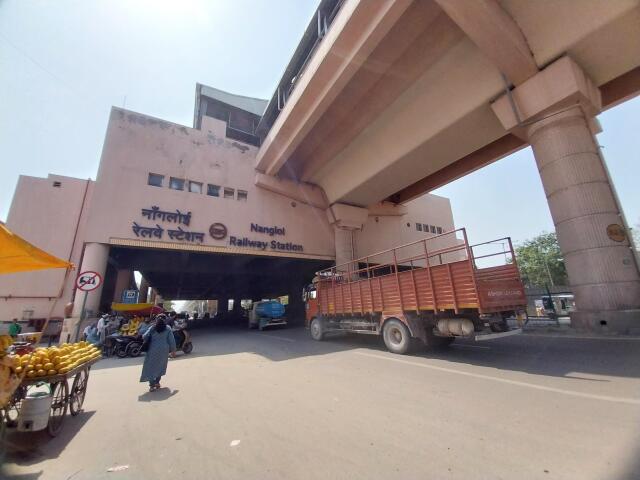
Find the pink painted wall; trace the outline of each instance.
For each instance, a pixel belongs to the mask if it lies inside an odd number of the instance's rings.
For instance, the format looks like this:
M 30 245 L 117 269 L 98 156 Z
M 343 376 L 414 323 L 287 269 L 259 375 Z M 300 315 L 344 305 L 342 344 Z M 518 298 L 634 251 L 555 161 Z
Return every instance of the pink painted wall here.
M 71 252 L 72 245 L 82 206 L 83 198 L 87 190 L 85 205 L 89 204 L 91 195 L 92 183 L 87 184 L 87 180 L 55 175 L 50 175 L 46 178 L 20 176 L 7 221 L 7 227 L 34 245 L 60 258 L 79 264 L 83 245 L 84 221 L 80 222 L 75 246 Z M 14 317 L 22 318 L 24 310 L 33 310 L 32 317 L 37 318 L 46 317 L 55 299 L 60 293 L 65 274 L 64 270 L 57 269 L 33 272 L 26 272 L 0 276 L 0 320 L 6 320 Z M 61 297 L 56 303 L 52 316 L 63 316 L 64 305 L 72 299 L 74 282 L 77 271 L 71 271 L 68 276 Z M 54 187 L 54 182 L 60 182 L 60 187 Z M 26 297 L 31 298 L 8 298 L 6 297 Z
M 165 229 L 178 227 L 175 223 L 151 221 L 141 215 L 141 210 L 156 206 L 165 211 L 191 212 L 190 226 L 179 225 L 186 230 L 205 233 L 204 246 L 228 247 L 230 235 L 258 240 L 276 240 L 303 245 L 305 256 L 334 256 L 333 230 L 329 225 L 323 210 L 297 202 L 254 185 L 255 172 L 253 165 L 257 148 L 225 138 L 223 122 L 207 118 L 202 131 L 166 122 L 132 112 L 114 108 L 111 115 L 96 183 L 95 196 L 91 208 L 91 220 L 85 241 L 109 243 L 113 239 L 137 239 L 132 230 L 132 221 L 148 227 L 158 224 Z M 247 201 L 223 198 L 222 188 L 220 198 L 206 195 L 207 182 L 219 186 L 248 191 Z M 168 189 L 170 176 L 204 183 L 202 194 Z M 270 236 L 250 231 L 252 222 L 267 226 L 285 226 L 286 236 Z M 210 225 L 216 222 L 223 223 L 228 228 L 229 236 L 222 240 L 215 240 L 208 233 Z M 149 172 L 165 175 L 163 188 L 147 185 Z M 165 231 L 161 241 L 172 242 Z

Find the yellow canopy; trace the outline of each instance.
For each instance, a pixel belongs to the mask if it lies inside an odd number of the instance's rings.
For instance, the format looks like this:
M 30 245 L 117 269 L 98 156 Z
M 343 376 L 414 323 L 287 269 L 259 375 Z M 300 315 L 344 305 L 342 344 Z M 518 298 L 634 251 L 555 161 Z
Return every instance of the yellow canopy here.
M 113 302 L 110 308 L 114 311 L 128 312 L 135 313 L 142 313 L 146 311 L 150 311 L 154 305 L 153 303 L 138 303 L 134 304 L 118 303 Z
M 57 268 L 73 268 L 72 264 L 47 253 L 31 244 L 9 230 L 4 224 L 0 222 L 0 274 L 5 274 L 28 271 Z

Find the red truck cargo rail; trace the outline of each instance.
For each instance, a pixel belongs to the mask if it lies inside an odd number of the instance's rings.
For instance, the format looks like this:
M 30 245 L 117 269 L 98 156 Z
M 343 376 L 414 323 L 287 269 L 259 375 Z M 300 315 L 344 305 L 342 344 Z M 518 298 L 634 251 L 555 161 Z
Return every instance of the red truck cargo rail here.
M 317 273 L 318 307 L 321 314 L 329 317 L 343 315 L 357 315 L 378 313 L 388 315 L 400 312 L 413 311 L 417 313 L 451 311 L 455 313 L 472 310 L 482 314 L 515 311 L 526 306 L 526 298 L 510 237 L 469 246 L 465 229 L 461 228 L 444 234 L 420 240 L 352 261 Z

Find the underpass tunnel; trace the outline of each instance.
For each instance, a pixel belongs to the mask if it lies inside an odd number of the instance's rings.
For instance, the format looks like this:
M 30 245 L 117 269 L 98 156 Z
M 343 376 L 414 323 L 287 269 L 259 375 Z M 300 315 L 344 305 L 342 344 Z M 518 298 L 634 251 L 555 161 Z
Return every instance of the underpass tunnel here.
M 132 275 L 134 271 L 140 272 L 144 282 L 156 293 L 148 299 L 157 304 L 161 301 L 202 300 L 217 300 L 217 308 L 228 323 L 247 324 L 239 309 L 241 300 L 259 300 L 286 297 L 286 314 L 289 325 L 303 325 L 305 308 L 302 299 L 302 288 L 310 283 L 316 271 L 330 267 L 332 261 L 274 256 L 210 253 L 127 247 L 111 247 L 101 304 L 105 310 L 112 301 L 120 301 L 124 289 L 137 288 Z M 234 299 L 232 311 L 227 311 L 227 301 Z

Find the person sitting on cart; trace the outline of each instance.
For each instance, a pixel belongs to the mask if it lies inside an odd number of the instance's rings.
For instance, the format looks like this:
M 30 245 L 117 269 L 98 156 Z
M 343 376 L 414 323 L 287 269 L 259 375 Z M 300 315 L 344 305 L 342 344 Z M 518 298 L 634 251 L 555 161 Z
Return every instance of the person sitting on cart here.
M 145 317 L 142 322 L 141 321 L 138 327 L 137 334 L 137 335 L 142 336 L 144 335 L 151 326 L 150 319 L 150 317 Z
M 85 330 L 86 337 L 86 341 L 94 345 L 99 345 L 100 343 L 100 338 L 98 332 L 98 330 L 96 324 L 90 324 Z
M 20 334 L 22 332 L 22 328 L 20 324 L 18 323 L 18 319 L 14 318 L 11 323 L 8 330 L 8 334 L 13 338 L 15 339 L 19 333 Z

